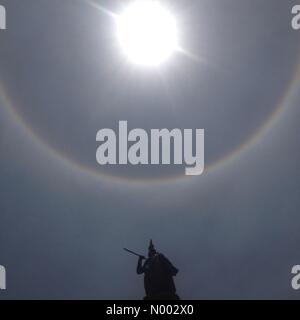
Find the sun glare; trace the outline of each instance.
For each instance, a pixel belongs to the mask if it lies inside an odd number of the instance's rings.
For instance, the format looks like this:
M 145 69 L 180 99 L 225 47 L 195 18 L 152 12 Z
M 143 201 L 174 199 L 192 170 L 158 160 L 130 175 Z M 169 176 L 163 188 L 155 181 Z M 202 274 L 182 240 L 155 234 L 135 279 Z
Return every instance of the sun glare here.
M 177 30 L 175 21 L 171 14 L 157 1 L 149 1 L 136 1 L 131 4 L 116 18 L 117 26 L 117 33 L 120 44 L 124 52 L 131 62 L 139 65 L 150 66 L 157 66 L 166 61 L 178 47 Z

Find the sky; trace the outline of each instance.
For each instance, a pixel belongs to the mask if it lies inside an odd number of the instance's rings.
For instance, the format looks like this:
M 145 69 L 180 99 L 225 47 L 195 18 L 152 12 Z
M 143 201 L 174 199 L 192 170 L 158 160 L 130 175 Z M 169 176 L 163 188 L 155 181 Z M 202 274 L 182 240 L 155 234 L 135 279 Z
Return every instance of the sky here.
M 143 299 L 143 278 L 135 273 L 137 259 L 122 251 L 123 246 L 146 255 L 149 242 L 152 238 L 158 251 L 166 255 L 179 270 L 175 280 L 178 293 L 182 299 L 299 299 L 300 293 L 291 288 L 291 268 L 300 262 L 300 215 L 299 123 L 300 115 L 299 73 L 300 32 L 291 29 L 291 9 L 296 1 L 268 0 L 184 0 L 162 1 L 176 17 L 182 50 L 157 70 L 132 65 L 121 51 L 117 40 L 115 23 L 110 13 L 118 14 L 131 1 L 45 0 L 0 0 L 7 10 L 7 30 L 0 32 L 0 261 L 7 271 L 7 291 L 0 291 L 0 299 Z M 96 132 L 103 128 L 117 129 L 119 120 L 127 120 L 130 128 L 156 128 L 205 129 L 205 169 L 202 176 L 185 177 L 183 166 L 99 166 L 96 161 Z

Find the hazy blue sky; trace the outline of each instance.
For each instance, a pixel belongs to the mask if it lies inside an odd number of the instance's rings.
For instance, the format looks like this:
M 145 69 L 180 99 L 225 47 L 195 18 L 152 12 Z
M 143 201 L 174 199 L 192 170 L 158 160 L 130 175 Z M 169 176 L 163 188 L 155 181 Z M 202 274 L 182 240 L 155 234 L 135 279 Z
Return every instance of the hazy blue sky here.
M 180 271 L 175 281 L 181 298 L 299 298 L 300 294 L 291 289 L 291 267 L 300 263 L 300 159 L 299 138 L 300 100 L 297 70 L 300 48 L 300 33 L 291 29 L 291 9 L 295 1 L 269 0 L 177 0 L 163 1 L 177 17 L 181 45 L 188 54 L 178 53 L 158 71 L 134 67 L 125 59 L 116 40 L 114 23 L 111 17 L 84 0 L 0 0 L 7 10 L 8 29 L 0 34 L 0 260 L 7 270 L 7 292 L 0 292 L 0 298 L 90 298 L 141 299 L 144 295 L 142 277 L 135 275 L 136 259 L 121 250 L 125 246 L 145 254 L 151 237 L 159 252 L 163 252 Z M 130 128 L 205 128 L 206 171 L 202 176 L 185 180 L 183 167 L 118 167 L 100 168 L 95 159 L 97 145 L 95 140 L 96 132 L 102 128 L 116 128 L 119 120 L 128 120 Z M 118 14 L 126 1 L 98 1 L 98 5 Z M 236 156 L 224 161 L 234 151 Z M 141 180 L 138 184 L 131 181 L 137 178 Z M 150 177 L 158 179 L 150 184 Z

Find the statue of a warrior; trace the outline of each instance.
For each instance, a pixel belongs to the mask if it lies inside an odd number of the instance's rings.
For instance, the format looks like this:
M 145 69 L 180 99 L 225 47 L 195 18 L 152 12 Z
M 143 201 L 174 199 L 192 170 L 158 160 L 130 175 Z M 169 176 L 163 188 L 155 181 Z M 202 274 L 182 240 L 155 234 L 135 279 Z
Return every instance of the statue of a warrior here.
M 137 267 L 137 274 L 144 274 L 144 284 L 146 295 L 145 300 L 153 300 L 157 299 L 168 300 L 180 300 L 176 293 L 176 289 L 173 278 L 178 273 L 178 269 L 174 267 L 168 259 L 162 254 L 157 252 L 154 247 L 152 240 L 151 239 L 149 247 L 148 258 L 142 257 L 144 256 L 139 256 Z

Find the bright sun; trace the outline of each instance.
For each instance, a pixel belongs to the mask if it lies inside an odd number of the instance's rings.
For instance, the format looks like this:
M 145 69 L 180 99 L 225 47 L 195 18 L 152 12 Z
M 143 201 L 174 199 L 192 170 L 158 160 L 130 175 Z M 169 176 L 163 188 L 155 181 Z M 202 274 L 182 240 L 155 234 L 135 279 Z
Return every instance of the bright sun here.
M 177 30 L 175 21 L 171 14 L 156 1 L 146 0 L 144 1 L 135 1 L 117 17 L 117 33 L 122 48 L 124 52 L 133 63 L 146 66 L 157 66 L 167 60 L 178 47 Z

